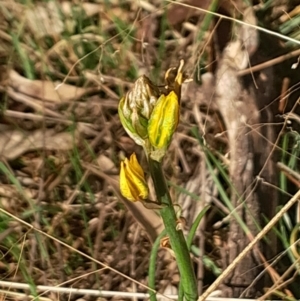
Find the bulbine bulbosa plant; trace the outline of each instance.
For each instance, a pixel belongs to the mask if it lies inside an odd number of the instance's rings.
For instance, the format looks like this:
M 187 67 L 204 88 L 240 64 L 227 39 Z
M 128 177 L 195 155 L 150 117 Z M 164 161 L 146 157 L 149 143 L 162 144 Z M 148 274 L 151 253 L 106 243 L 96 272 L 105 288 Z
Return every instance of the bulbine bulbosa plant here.
M 178 225 L 177 218 L 162 168 L 162 163 L 163 159 L 166 154 L 179 121 L 180 109 L 181 87 L 184 80 L 182 68 L 183 68 L 183 61 L 180 61 L 179 67 L 168 69 L 165 75 L 165 86 L 156 86 L 149 78 L 144 75 L 138 78 L 133 87 L 120 101 L 118 110 L 121 123 L 128 134 L 138 145 L 142 146 L 146 154 L 150 175 L 153 181 L 156 194 L 156 200 L 149 200 L 149 191 L 143 170 L 137 159 L 136 155 L 133 153 L 130 158 L 121 162 L 120 177 L 120 189 L 123 196 L 129 200 L 134 202 L 141 201 L 148 209 L 158 209 L 164 222 L 168 243 L 174 252 L 181 278 L 180 287 L 184 296 L 185 300 L 197 300 L 198 295 L 195 275 L 192 264 L 187 243 L 182 231 Z

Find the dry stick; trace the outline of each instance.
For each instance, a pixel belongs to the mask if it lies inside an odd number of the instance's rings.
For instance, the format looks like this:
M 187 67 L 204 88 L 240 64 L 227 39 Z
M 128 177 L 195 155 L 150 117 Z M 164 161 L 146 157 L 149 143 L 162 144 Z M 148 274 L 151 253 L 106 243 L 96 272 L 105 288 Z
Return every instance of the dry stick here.
M 206 291 L 202 294 L 198 300 L 199 301 L 204 301 L 213 291 L 217 289 L 217 288 L 228 275 L 233 271 L 236 266 L 247 254 L 255 245 L 257 243 L 265 236 L 280 219 L 298 200 L 300 197 L 300 190 L 298 190 L 298 191 L 287 203 L 272 219 L 253 240 L 249 244 L 224 271 Z
M 290 78 L 286 77 L 283 80 L 281 92 L 279 103 L 278 110 L 280 113 L 284 113 L 285 109 L 289 99 L 289 95 L 288 93 L 290 82 Z
M 296 172 L 281 162 L 277 162 L 277 165 L 282 172 L 284 172 L 287 177 L 290 176 L 292 176 L 288 178 L 294 183 L 294 184 L 298 186 L 299 190 L 300 188 L 300 175 Z
M 243 76 L 250 73 L 258 71 L 280 63 L 286 60 L 296 56 L 300 56 L 300 49 L 298 49 L 291 52 L 265 62 L 248 68 L 240 71 L 238 73 L 239 76 Z

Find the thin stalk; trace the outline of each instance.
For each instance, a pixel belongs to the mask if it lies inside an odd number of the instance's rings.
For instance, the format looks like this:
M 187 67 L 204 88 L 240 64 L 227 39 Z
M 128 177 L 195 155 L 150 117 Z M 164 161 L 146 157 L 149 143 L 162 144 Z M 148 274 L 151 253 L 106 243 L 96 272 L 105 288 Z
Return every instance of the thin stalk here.
M 160 213 L 164 223 L 167 234 L 169 238 L 172 249 L 175 254 L 177 263 L 181 278 L 181 282 L 183 287 L 185 298 L 188 301 L 196 301 L 198 297 L 197 289 L 197 285 L 195 275 L 186 241 L 182 231 L 176 229 L 176 220 L 177 220 L 173 205 L 165 179 L 162 169 L 162 164 L 149 158 L 149 167 L 151 175 L 154 185 L 158 202 L 164 206 L 160 209 Z
M 189 233 L 187 237 L 187 245 L 189 250 L 191 249 L 192 243 L 198 227 L 203 217 L 210 207 L 211 206 L 205 206 L 198 215 L 196 219 L 193 223 Z M 183 290 L 182 283 L 180 283 L 178 294 L 179 298 L 177 299 L 180 300 L 182 299 Z
M 150 296 L 150 301 L 157 301 L 156 295 L 157 294 L 152 291 L 155 291 L 155 280 L 156 264 L 156 260 L 158 251 L 160 246 L 160 242 L 162 238 L 166 235 L 166 230 L 164 229 L 161 234 L 157 237 L 152 247 L 150 258 L 149 267 L 148 277 L 149 275 L 148 286 L 153 290 L 149 290 L 148 292 Z

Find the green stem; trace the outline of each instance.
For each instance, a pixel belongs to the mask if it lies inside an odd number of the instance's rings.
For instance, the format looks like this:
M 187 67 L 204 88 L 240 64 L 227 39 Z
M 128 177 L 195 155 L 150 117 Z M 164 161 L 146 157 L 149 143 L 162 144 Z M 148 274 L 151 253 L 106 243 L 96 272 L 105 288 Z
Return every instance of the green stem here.
M 197 37 L 197 41 L 202 41 L 204 40 L 204 36 L 207 32 L 210 26 L 212 21 L 215 17 L 213 14 L 209 13 L 210 12 L 216 12 L 218 7 L 219 1 L 220 0 L 213 0 L 210 5 L 208 9 L 208 12 L 205 16 L 203 20 L 199 31 Z
M 162 164 L 149 158 L 149 167 L 152 179 L 153 179 L 155 189 L 158 203 L 164 205 L 160 212 L 162 218 L 169 238 L 172 249 L 175 254 L 178 267 L 181 278 L 181 281 L 184 292 L 185 298 L 188 301 L 196 301 L 198 297 L 197 289 L 197 285 L 196 281 L 195 274 L 186 241 L 182 231 L 176 229 L 176 220 L 177 220 L 173 205 L 165 179 L 162 169 Z
M 193 223 L 189 233 L 187 237 L 187 242 L 188 250 L 190 250 L 192 245 L 193 240 L 196 234 L 196 232 L 200 223 L 200 222 L 210 207 L 211 206 L 205 206 L 198 215 L 194 222 Z M 182 285 L 181 282 L 179 287 L 178 294 L 178 300 L 182 300 L 182 297 L 183 291 Z
M 156 294 L 152 291 L 155 291 L 155 280 L 156 264 L 156 260 L 158 251 L 160 246 L 160 242 L 162 238 L 166 235 L 166 230 L 164 229 L 161 234 L 157 237 L 152 247 L 149 264 L 149 268 L 148 277 L 149 275 L 148 286 L 152 289 L 148 291 L 148 292 L 150 296 L 150 301 L 157 301 Z

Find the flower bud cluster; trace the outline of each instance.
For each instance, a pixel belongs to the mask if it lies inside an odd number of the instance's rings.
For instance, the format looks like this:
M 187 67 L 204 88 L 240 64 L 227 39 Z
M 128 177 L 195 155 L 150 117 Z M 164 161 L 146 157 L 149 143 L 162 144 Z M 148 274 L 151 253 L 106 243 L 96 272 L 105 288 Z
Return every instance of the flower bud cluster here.
M 121 98 L 118 109 L 120 119 L 123 126 L 130 137 L 139 145 L 143 146 L 147 156 L 156 161 L 161 162 L 171 142 L 172 137 L 177 127 L 179 120 L 179 115 L 181 87 L 183 80 L 183 74 L 182 72 L 183 64 L 182 60 L 178 68 L 172 68 L 167 71 L 165 75 L 166 85 L 162 88 L 153 84 L 149 78 L 144 75 L 137 79 L 132 89 L 125 96 Z M 145 200 L 148 198 L 148 188 L 145 180 L 143 171 L 136 158 L 134 153 L 130 158 L 121 162 L 120 183 L 121 192 L 123 196 L 132 201 Z
M 171 141 L 171 139 L 177 127 L 179 119 L 179 107 L 181 88 L 183 77 L 182 71 L 183 61 L 178 68 L 172 68 L 167 71 L 165 76 L 166 84 L 163 91 L 160 87 L 153 84 L 149 78 L 144 75 L 137 79 L 132 89 L 127 93 L 125 97 L 121 98 L 118 109 L 121 122 L 128 135 L 139 145 L 143 146 L 148 156 L 158 161 L 161 161 Z

